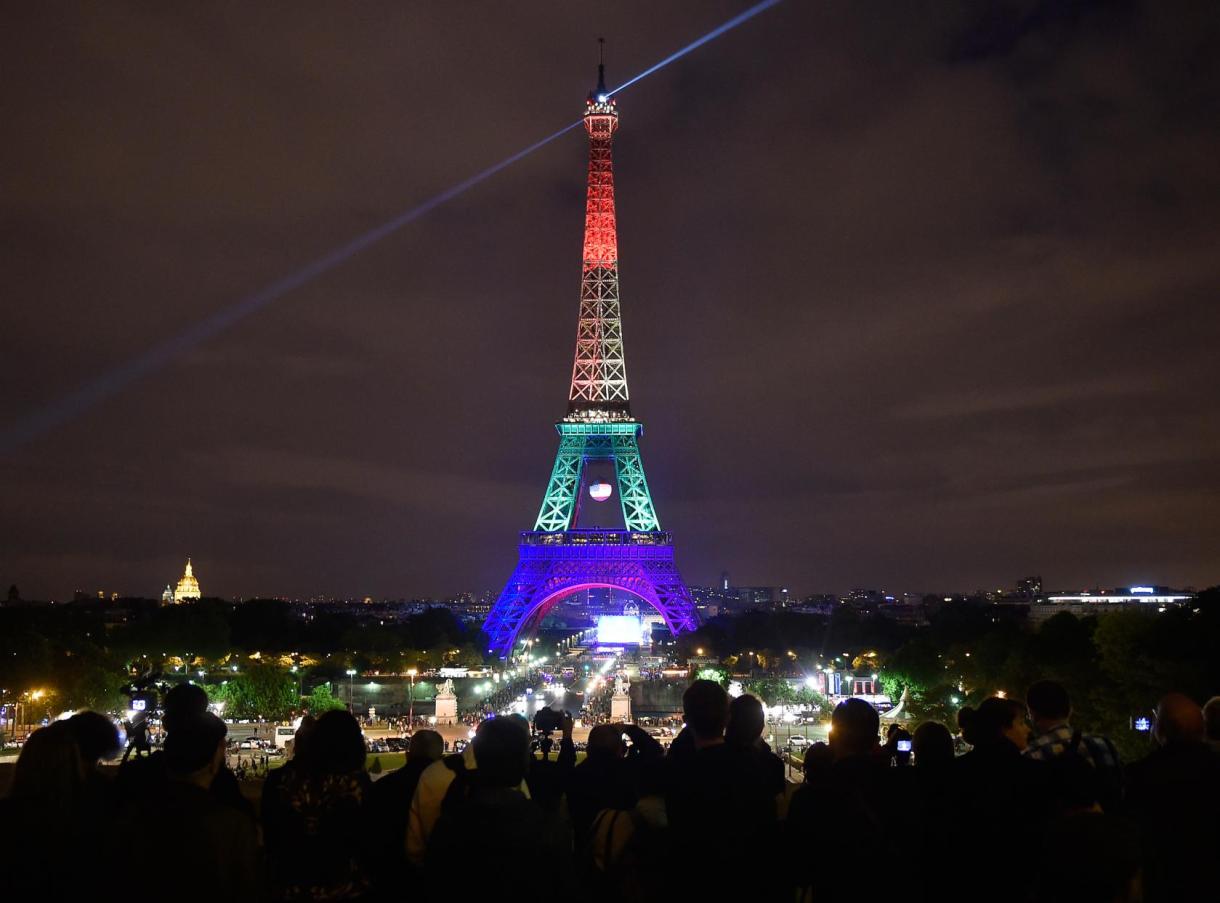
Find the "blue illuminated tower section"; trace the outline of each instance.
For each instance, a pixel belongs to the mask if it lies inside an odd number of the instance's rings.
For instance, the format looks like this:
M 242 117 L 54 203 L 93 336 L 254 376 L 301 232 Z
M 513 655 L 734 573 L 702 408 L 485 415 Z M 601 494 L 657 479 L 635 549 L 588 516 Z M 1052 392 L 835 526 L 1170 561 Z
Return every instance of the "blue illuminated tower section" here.
M 560 445 L 534 529 L 521 534 L 519 563 L 484 624 L 492 652 L 504 659 L 513 653 L 519 633 L 537 624 L 558 601 L 574 592 L 590 588 L 617 588 L 631 593 L 654 606 L 674 634 L 697 627 L 694 605 L 677 569 L 670 535 L 661 530 L 640 457 L 639 442 L 644 426 L 631 416 L 625 364 L 619 294 L 617 235 L 611 141 L 620 124 L 616 102 L 606 91 L 603 68 L 599 66 L 599 85 L 587 98 L 583 120 L 590 143 L 580 304 L 575 355 L 566 416 L 556 425 Z M 586 529 L 579 527 L 580 495 L 586 466 L 589 461 L 613 462 L 625 530 Z

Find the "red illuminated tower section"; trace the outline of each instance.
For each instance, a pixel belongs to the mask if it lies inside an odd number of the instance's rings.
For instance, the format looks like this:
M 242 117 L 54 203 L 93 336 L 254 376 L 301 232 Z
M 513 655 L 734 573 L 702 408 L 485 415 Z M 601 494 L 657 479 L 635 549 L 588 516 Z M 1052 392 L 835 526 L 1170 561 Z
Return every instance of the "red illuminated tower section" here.
M 604 80 L 604 67 L 599 66 L 599 84 L 588 96 L 583 121 L 590 141 L 580 307 L 576 348 L 568 409 L 569 419 L 630 420 L 619 297 L 617 237 L 612 152 L 612 143 L 619 119 L 615 100 L 608 94 Z

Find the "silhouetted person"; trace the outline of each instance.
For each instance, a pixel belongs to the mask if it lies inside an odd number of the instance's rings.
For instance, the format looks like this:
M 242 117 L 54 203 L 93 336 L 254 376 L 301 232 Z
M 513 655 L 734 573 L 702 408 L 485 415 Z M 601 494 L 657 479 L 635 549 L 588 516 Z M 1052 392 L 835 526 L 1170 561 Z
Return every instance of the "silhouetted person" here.
M 446 791 L 440 815 L 429 838 L 425 869 L 434 898 L 441 899 L 449 883 L 459 876 L 462 896 L 474 899 L 491 898 L 492 891 L 499 891 L 505 878 L 525 868 L 542 868 L 549 886 L 565 887 L 570 877 L 570 834 L 520 789 L 530 762 L 530 738 L 528 728 L 518 718 L 500 717 L 483 722 L 472 743 L 477 769 L 459 769 Z
M 791 869 L 790 882 L 802 895 L 812 893 L 817 899 L 848 899 L 860 892 L 860 878 L 876 861 L 893 861 L 894 855 L 889 844 L 893 770 L 879 752 L 880 716 L 869 703 L 853 697 L 838 704 L 832 714 L 829 746 L 833 761 L 824 777 L 803 785 L 792 797 L 785 833 L 786 861 Z M 808 851 L 815 848 L 829 826 L 840 836 L 854 838 L 851 843 L 835 844 L 835 866 L 830 869 L 809 869 Z
M 739 779 L 750 780 L 761 794 L 776 797 L 785 791 L 784 762 L 774 754 L 762 738 L 765 727 L 765 714 L 761 702 L 751 694 L 742 694 L 730 702 L 729 717 L 725 732 L 726 745 L 734 752 L 740 774 Z
M 373 848 L 370 865 L 379 896 L 384 899 L 396 899 L 399 887 L 409 879 L 410 873 L 405 851 L 405 839 L 410 806 L 421 774 L 428 766 L 442 757 L 444 742 L 440 734 L 432 730 L 419 730 L 412 736 L 405 765 L 372 783 L 365 806 L 370 838 Z
M 958 732 L 960 737 L 967 745 L 974 746 L 976 741 L 974 732 L 972 726 L 974 719 L 975 710 L 968 706 L 963 706 L 958 712 L 957 716 Z
M 1096 804 L 1112 813 L 1117 812 L 1121 799 L 1121 776 L 1117 751 L 1107 738 L 1084 733 L 1070 724 L 1071 704 L 1066 688 L 1054 681 L 1042 680 L 1030 685 L 1026 695 L 1026 706 L 1035 730 L 1024 753 L 1026 757 L 1048 764 L 1049 778 L 1056 805 L 1062 809 L 1087 809 Z
M 118 731 L 114 723 L 104 715 L 91 711 L 81 711 L 70 717 L 66 721 L 76 740 L 84 766 L 88 769 L 95 771 L 101 759 L 115 757 L 122 749 Z
M 84 890 L 78 870 L 63 867 L 67 862 L 76 861 L 96 842 L 101 825 L 82 822 L 86 787 L 86 772 L 73 731 L 66 722 L 57 722 L 33 732 L 25 742 L 15 767 L 8 797 L 0 801 L 0 862 L 4 863 L 2 885 L 7 899 L 72 899 Z
M 84 778 L 81 817 L 102 824 L 115 817 L 119 801 L 115 781 L 112 775 L 102 773 L 99 768 L 99 760 L 113 758 L 123 750 L 118 728 L 110 718 L 93 711 L 81 711 L 64 721 L 72 733 L 80 754 Z
M 117 782 L 118 793 L 123 801 L 134 804 L 154 800 L 169 777 L 164 756 L 164 750 L 158 750 L 148 756 L 125 759 L 120 767 Z M 162 725 L 165 731 L 167 743 L 175 725 L 208 713 L 208 698 L 203 687 L 188 682 L 176 685 L 167 692 L 163 701 Z M 223 758 L 210 789 L 217 801 L 234 809 L 250 818 L 254 817 L 254 808 L 242 794 L 236 777 Z
M 918 726 L 912 736 L 912 750 L 915 767 L 929 768 L 948 767 L 955 758 L 953 739 L 948 729 L 937 721 L 925 721 Z
M 576 753 L 572 737 L 574 722 L 572 716 L 565 712 L 561 718 L 559 749 L 556 759 L 552 761 L 549 756 L 554 744 L 551 736 L 543 735 L 539 741 L 540 756 L 532 756 L 526 778 L 530 797 L 547 812 L 556 813 L 576 763 Z
M 179 713 L 164 743 L 163 758 L 167 778 L 154 798 L 138 801 L 126 814 L 127 829 L 119 839 L 114 856 L 133 855 L 137 850 L 141 884 L 161 889 L 178 901 L 252 900 L 259 897 L 256 864 L 257 844 L 254 826 L 250 818 L 217 800 L 210 788 L 224 760 L 226 728 L 222 720 L 208 713 Z
M 724 746 L 724 731 L 728 721 L 729 697 L 718 682 L 697 679 L 683 694 L 684 719 L 686 726 L 671 745 L 666 758 L 668 816 L 670 825 L 679 833 L 686 833 L 698 826 L 707 827 L 702 820 L 723 794 L 722 782 L 717 780 L 717 786 L 707 786 L 705 772 L 726 759 L 722 754 L 702 757 L 704 764 L 700 767 L 701 753 Z M 719 819 L 723 812 L 714 814 Z
M 881 751 L 882 757 L 888 762 L 896 766 L 905 767 L 910 765 L 912 756 L 911 746 L 912 736 L 909 731 L 897 724 L 891 724 L 887 730 L 887 740 Z M 904 745 L 905 749 L 900 748 L 900 743 Z
M 1159 748 L 1128 768 L 1127 809 L 1140 828 L 1145 860 L 1145 893 L 1149 903 L 1172 900 L 1201 899 L 1215 895 L 1214 859 L 1220 847 L 1220 758 L 1206 743 L 1203 710 L 1187 696 L 1175 692 L 1162 698 L 1157 707 L 1154 734 Z
M 1205 724 L 1206 741 L 1214 752 L 1220 752 L 1220 696 L 1214 696 L 1205 703 L 1203 709 Z
M 578 854 L 586 869 L 576 880 L 583 882 L 592 901 L 614 903 L 626 900 L 650 902 L 678 900 L 686 890 L 687 870 L 673 867 L 680 860 L 671 838 L 665 800 L 665 755 L 659 744 L 638 727 L 629 724 L 623 729 L 633 741 L 622 761 L 631 771 L 638 798 L 630 809 L 604 808 L 596 815 L 590 829 L 588 843 Z
M 637 726 L 614 723 L 597 725 L 590 731 L 587 743 L 586 759 L 574 769 L 568 786 L 567 797 L 568 811 L 574 834 L 576 851 L 584 852 L 588 846 L 591 826 L 600 813 L 606 810 L 624 812 L 634 809 L 641 795 L 645 768 L 655 768 L 663 759 L 664 751 L 658 742 Z M 630 749 L 624 740 L 624 734 L 631 739 Z
M 365 769 L 366 748 L 359 724 L 349 712 L 338 710 L 323 714 L 294 756 L 293 771 L 276 785 L 265 789 L 262 807 L 264 834 L 274 893 L 280 899 L 355 899 L 367 892 L 369 882 L 364 862 L 369 850 L 363 806 L 371 782 Z
M 423 864 L 432 831 L 441 813 L 442 804 L 450 787 L 460 773 L 476 770 L 480 767 L 476 759 L 474 743 L 466 745 L 460 753 L 451 754 L 425 768 L 421 775 L 411 805 L 408 820 L 406 847 L 408 860 L 415 865 Z M 519 715 L 503 716 L 514 722 L 529 735 L 529 723 Z M 479 734 L 500 718 L 481 721 L 476 731 L 476 740 Z M 530 791 L 523 777 L 518 789 L 528 798 Z
M 734 892 L 752 885 L 759 891 L 772 890 L 756 880 L 772 878 L 773 873 L 722 872 L 706 868 L 707 837 L 714 837 L 746 861 L 756 861 L 774 847 L 777 816 L 775 776 L 755 745 L 753 717 L 741 717 L 734 737 L 742 745 L 726 743 L 725 730 L 729 719 L 730 701 L 724 689 L 715 681 L 699 680 L 692 683 L 683 696 L 683 711 L 694 749 L 675 753 L 672 747 L 666 759 L 666 800 L 669 826 L 677 860 L 692 866 L 684 876 L 683 894 L 694 896 Z
M 623 724 L 599 724 L 592 728 L 588 736 L 585 760 L 574 769 L 567 796 L 569 816 L 572 823 L 576 849 L 583 852 L 588 844 L 590 828 L 598 814 L 605 809 L 628 810 L 636 803 L 637 795 L 626 771 L 621 765 L 627 750 L 623 737 Z
M 897 830 L 903 859 L 910 869 L 908 891 L 912 899 L 938 899 L 945 879 L 942 860 L 945 840 L 953 831 L 956 815 L 954 804 L 954 772 L 955 748 L 953 738 L 947 727 L 937 722 L 927 721 L 917 726 L 911 736 L 913 768 L 893 769 L 893 779 L 896 783 L 895 805 L 891 810 Z
M 817 741 L 809 746 L 805 752 L 802 769 L 805 784 L 817 783 L 827 778 L 834 763 L 834 754 L 829 745 L 821 741 Z
M 269 816 L 264 810 L 270 800 L 273 808 L 281 797 L 281 787 L 289 778 L 297 772 L 298 757 L 317 723 L 317 719 L 312 715 L 306 714 L 301 719 L 296 729 L 290 749 L 290 757 L 280 767 L 269 772 L 264 781 L 259 806 L 259 817 L 264 824 Z
M 1024 705 L 1016 700 L 990 696 L 976 710 L 966 706 L 959 714 L 959 721 L 974 748 L 953 762 L 953 771 L 956 839 L 964 866 L 961 881 L 951 883 L 949 890 L 960 899 L 971 898 L 985 885 L 993 900 L 1022 900 L 1030 883 L 1028 873 L 1018 869 L 997 882 L 989 866 L 997 851 L 1021 849 L 1036 841 L 1050 813 L 1045 765 L 1022 756 L 1030 733 Z

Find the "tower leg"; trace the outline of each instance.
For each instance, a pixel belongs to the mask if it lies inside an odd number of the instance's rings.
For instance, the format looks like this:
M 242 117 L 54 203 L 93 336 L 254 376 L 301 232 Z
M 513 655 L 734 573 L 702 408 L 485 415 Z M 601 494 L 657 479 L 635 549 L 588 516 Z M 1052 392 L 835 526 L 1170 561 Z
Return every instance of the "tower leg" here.
M 635 435 L 618 435 L 613 437 L 613 454 L 615 462 L 618 486 L 624 521 L 627 529 L 634 532 L 656 531 L 660 529 L 649 491 L 643 468 L 637 441 Z
M 489 653 L 495 652 L 502 659 L 512 654 L 515 639 L 526 620 L 536 607 L 534 601 L 551 568 L 549 561 L 523 556 L 515 568 L 504 590 L 483 625 L 483 629 L 489 638 Z
M 586 439 L 582 436 L 564 434 L 561 439 L 552 474 L 534 530 L 548 532 L 568 530 L 574 521 L 577 497 L 583 468 Z

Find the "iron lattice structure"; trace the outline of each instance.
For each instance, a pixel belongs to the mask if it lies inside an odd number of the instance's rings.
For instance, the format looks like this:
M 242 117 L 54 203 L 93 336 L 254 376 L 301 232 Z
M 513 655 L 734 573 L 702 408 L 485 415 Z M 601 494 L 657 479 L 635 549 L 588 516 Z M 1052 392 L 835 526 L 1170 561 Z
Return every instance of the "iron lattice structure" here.
M 484 624 L 492 652 L 503 658 L 511 655 L 521 630 L 537 624 L 559 600 L 579 590 L 597 587 L 625 590 L 654 606 L 674 634 L 697 627 L 694 605 L 675 564 L 671 535 L 661 530 L 642 464 L 638 441 L 644 426 L 631 416 L 624 355 L 619 293 L 617 232 L 611 144 L 619 123 L 616 101 L 606 92 L 603 70 L 599 66 L 599 85 L 586 101 L 584 123 L 590 144 L 579 320 L 567 415 L 556 426 L 561 443 L 534 530 L 521 534 L 519 563 Z M 613 461 L 625 530 L 586 530 L 578 527 L 581 491 L 589 461 Z

